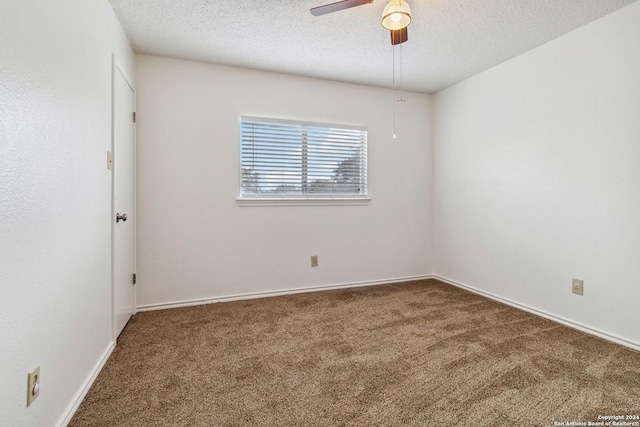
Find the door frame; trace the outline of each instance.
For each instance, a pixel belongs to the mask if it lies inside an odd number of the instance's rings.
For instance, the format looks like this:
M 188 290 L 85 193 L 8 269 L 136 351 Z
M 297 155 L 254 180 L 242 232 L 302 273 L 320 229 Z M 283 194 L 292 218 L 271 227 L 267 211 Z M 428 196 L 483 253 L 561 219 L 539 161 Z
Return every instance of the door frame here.
M 115 221 L 116 209 L 115 205 L 116 193 L 115 179 L 117 166 L 114 161 L 113 167 L 111 171 L 111 207 L 110 211 L 111 239 L 111 249 L 110 253 L 111 259 L 111 335 L 114 342 L 117 342 L 116 321 L 115 286 Z M 136 112 L 136 91 L 131 79 L 128 74 L 120 64 L 114 53 L 112 53 L 111 70 L 111 154 L 115 161 L 115 132 L 116 128 L 115 117 L 115 80 L 118 72 L 133 91 L 133 111 Z M 137 168 L 136 161 L 136 154 L 137 150 L 136 141 L 136 124 L 134 121 L 133 126 L 133 160 L 133 211 L 130 217 L 133 221 L 133 257 L 134 275 L 137 271 L 137 241 L 136 237 L 137 233 L 136 227 L 137 223 L 136 214 L 137 210 L 136 183 Z M 137 284 L 134 284 L 134 310 L 133 314 L 137 313 Z

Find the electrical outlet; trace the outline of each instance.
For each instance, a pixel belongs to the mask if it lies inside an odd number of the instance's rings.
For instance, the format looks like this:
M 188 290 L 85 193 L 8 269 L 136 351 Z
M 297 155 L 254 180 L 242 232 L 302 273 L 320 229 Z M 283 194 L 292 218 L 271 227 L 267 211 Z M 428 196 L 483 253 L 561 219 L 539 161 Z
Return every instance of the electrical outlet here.
M 572 291 L 574 294 L 583 295 L 583 280 L 576 279 L 572 279 Z
M 312 256 L 311 257 L 311 267 L 318 267 L 318 256 L 316 255 Z
M 40 386 L 40 367 L 38 366 L 28 373 L 27 390 L 27 407 L 31 405 L 34 400 L 39 396 Z

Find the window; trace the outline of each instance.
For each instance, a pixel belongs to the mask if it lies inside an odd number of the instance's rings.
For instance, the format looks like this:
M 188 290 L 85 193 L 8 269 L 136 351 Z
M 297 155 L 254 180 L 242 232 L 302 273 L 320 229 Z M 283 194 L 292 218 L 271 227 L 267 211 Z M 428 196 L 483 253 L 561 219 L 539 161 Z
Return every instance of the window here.
M 339 125 L 332 125 L 250 117 L 241 117 L 241 184 L 239 200 L 266 201 L 282 200 L 287 201 L 367 201 L 367 129 L 362 127 Z

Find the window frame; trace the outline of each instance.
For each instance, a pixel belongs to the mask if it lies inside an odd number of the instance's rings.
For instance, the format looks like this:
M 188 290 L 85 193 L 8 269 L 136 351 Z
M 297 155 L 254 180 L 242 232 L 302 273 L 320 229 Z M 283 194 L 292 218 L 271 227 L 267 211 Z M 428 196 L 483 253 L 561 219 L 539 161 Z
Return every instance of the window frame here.
M 239 206 L 290 206 L 313 205 L 328 205 L 332 206 L 343 205 L 368 205 L 370 201 L 368 179 L 369 172 L 368 151 L 368 128 L 364 126 L 295 120 L 241 115 L 239 122 L 239 150 L 238 154 L 239 166 L 239 180 L 238 185 L 239 191 L 236 201 Z M 244 121 L 255 121 L 278 124 L 284 124 L 308 127 L 323 127 L 335 129 L 365 131 L 364 156 L 365 167 L 363 172 L 365 192 L 359 195 L 355 194 L 320 194 L 316 195 L 310 194 L 272 194 L 266 193 L 262 196 L 242 195 L 243 170 L 242 166 L 242 130 Z

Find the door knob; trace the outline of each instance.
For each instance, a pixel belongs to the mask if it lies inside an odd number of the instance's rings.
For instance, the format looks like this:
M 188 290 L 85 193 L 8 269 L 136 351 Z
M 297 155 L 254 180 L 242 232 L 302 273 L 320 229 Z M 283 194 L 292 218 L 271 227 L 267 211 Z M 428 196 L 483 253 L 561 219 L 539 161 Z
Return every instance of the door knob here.
M 126 214 L 120 215 L 118 212 L 116 215 L 116 222 L 119 222 L 120 220 L 125 221 L 127 220 L 127 216 Z

